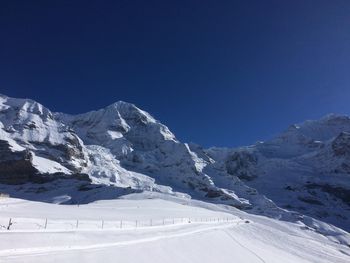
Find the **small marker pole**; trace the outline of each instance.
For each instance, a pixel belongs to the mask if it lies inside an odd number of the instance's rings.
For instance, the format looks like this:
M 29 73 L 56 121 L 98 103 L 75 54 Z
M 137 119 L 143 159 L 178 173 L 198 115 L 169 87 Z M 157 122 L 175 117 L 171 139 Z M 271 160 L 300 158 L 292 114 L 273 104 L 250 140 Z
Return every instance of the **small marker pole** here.
M 12 224 L 12 219 L 10 217 L 8 225 L 7 230 L 10 230 L 10 228 Z

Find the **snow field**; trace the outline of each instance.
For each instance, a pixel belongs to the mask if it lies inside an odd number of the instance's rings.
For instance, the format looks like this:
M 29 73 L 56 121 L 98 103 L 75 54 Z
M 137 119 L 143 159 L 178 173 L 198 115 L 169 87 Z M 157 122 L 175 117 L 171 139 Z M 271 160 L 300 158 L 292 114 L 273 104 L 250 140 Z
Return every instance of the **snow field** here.
M 10 198 L 0 199 L 0 231 L 4 230 L 8 231 L 8 225 L 10 231 L 62 230 L 88 230 L 111 229 L 124 229 L 173 225 L 194 223 L 211 224 L 241 220 L 231 214 L 220 212 L 209 212 L 203 208 L 198 208 L 163 200 L 152 199 L 138 200 L 118 200 L 100 201 L 85 205 L 61 205 L 26 201 L 19 199 Z
M 61 205 L 29 201 L 11 198 L 0 199 L 0 218 L 6 223 L 11 216 L 16 223 L 11 230 L 0 230 L 0 262 L 11 263 L 26 262 L 30 263 L 57 262 L 96 262 L 147 263 L 167 262 L 172 263 L 210 263 L 214 262 L 227 263 L 231 262 L 248 263 L 265 262 L 278 263 L 282 262 L 291 263 L 299 262 L 336 263 L 350 262 L 350 247 L 339 244 L 316 232 L 303 228 L 301 224 L 286 222 L 260 216 L 250 215 L 233 208 L 196 201 L 176 199 L 171 200 L 145 199 L 145 195 L 130 195 L 123 199 L 100 201 L 84 205 Z M 131 223 L 120 229 L 116 218 Z M 80 221 L 77 229 L 73 217 Z M 48 219 L 47 229 L 43 228 L 46 218 Z M 204 217 L 213 221 L 203 222 Z M 141 224 L 136 227 L 136 219 Z M 102 229 L 102 216 L 105 221 Z M 191 223 L 185 221 L 191 217 Z

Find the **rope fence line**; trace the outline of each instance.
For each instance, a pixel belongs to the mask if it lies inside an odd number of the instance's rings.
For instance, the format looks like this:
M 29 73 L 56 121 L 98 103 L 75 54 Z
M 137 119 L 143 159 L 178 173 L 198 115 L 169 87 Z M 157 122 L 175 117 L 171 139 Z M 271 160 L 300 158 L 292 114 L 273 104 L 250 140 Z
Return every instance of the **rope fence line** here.
M 146 227 L 164 226 L 185 224 L 198 223 L 206 224 L 211 223 L 220 223 L 237 221 L 238 218 L 233 218 L 229 217 L 223 218 L 214 218 L 192 217 L 170 218 L 152 219 L 154 218 L 141 220 L 137 219 L 133 220 L 125 220 L 121 219 L 117 220 L 107 220 L 103 219 L 99 220 L 79 219 L 52 219 L 46 218 L 42 219 L 36 218 L 19 218 L 0 218 L 0 231 L 23 230 L 38 230 L 36 229 L 45 230 L 45 229 L 52 230 L 62 230 L 85 229 L 134 229 Z

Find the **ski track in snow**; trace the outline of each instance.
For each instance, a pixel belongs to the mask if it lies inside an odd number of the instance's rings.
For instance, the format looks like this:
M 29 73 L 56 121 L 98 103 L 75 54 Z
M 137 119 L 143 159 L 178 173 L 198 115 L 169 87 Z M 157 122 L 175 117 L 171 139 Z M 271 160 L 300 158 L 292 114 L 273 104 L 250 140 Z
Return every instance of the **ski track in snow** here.
M 227 231 L 224 231 L 230 238 L 240 246 L 258 258 L 261 262 L 266 263 L 266 261 L 256 253 L 241 243 L 235 238 Z

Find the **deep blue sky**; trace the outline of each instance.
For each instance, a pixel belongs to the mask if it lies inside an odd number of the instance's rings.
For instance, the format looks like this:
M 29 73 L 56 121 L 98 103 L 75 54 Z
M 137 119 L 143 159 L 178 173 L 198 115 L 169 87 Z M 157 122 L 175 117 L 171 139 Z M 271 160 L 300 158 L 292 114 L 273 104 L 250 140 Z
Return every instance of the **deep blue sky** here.
M 100 108 L 119 100 L 131 102 L 148 111 L 165 124 L 183 141 L 191 141 L 207 146 L 230 146 L 245 145 L 269 138 L 293 123 L 320 117 L 331 112 L 349 114 L 350 107 L 350 0 L 245 1 L 165 1 L 20 1 L 0 1 L 0 92 L 13 97 L 27 97 L 37 100 L 54 111 L 77 113 Z

